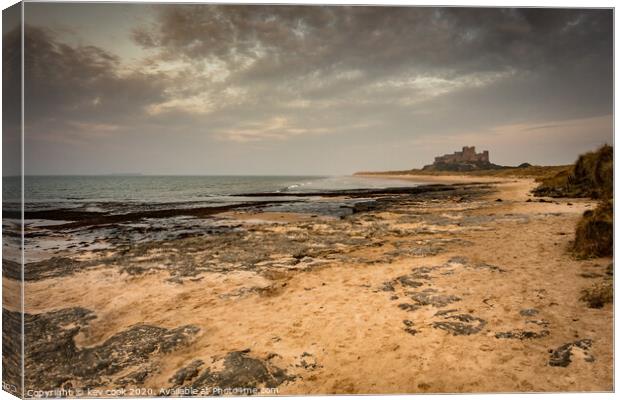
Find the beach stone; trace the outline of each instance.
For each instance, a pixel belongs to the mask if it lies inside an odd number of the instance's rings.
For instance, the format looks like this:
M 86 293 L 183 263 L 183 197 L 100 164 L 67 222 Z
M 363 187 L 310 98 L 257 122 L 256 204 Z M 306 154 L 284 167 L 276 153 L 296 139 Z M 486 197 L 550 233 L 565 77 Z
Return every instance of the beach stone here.
M 468 264 L 469 262 L 467 258 L 466 257 L 458 256 L 453 256 L 455 257 L 451 257 L 447 262 L 447 264 L 459 264 L 464 266 Z
M 403 286 L 410 287 L 414 288 L 422 286 L 423 284 L 419 282 L 414 280 L 409 276 L 405 275 L 406 276 L 401 276 L 395 279 Z
M 247 351 L 234 351 L 229 353 L 224 357 L 222 369 L 217 370 L 212 367 L 208 368 L 193 381 L 187 385 L 194 389 L 212 389 L 216 388 L 224 394 L 240 389 L 247 390 L 255 390 L 261 388 L 275 388 L 285 382 L 295 380 L 296 376 L 290 375 L 284 370 L 272 365 L 269 360 L 263 360 L 249 356 Z
M 548 365 L 556 367 L 567 367 L 572 362 L 573 348 L 578 348 L 582 350 L 584 354 L 584 360 L 587 362 L 594 362 L 595 360 L 594 356 L 589 353 L 592 343 L 592 339 L 581 339 L 576 341 L 567 343 L 551 351 L 550 359 Z
M 434 307 L 439 308 L 444 307 L 451 303 L 456 302 L 462 300 L 458 296 L 452 295 L 434 295 L 432 291 L 427 290 L 420 292 L 413 292 L 407 293 L 409 297 L 413 300 L 418 304 L 422 306 L 430 305 Z
M 148 377 L 153 371 L 151 368 L 146 367 L 142 367 L 137 370 L 123 377 L 118 379 L 115 383 L 119 385 L 124 386 L 132 385 L 134 386 L 143 384 Z
M 534 316 L 538 314 L 540 312 L 536 309 L 530 308 L 532 309 L 524 309 L 520 310 L 519 314 L 522 316 Z
M 412 304 L 406 303 L 402 303 L 398 305 L 399 308 L 405 311 L 406 311 L 410 312 L 415 311 L 420 308 L 419 306 Z
M 545 327 L 549 326 L 550 324 L 549 320 L 541 319 L 539 320 L 526 320 L 526 323 L 530 323 Z
M 414 328 L 414 323 L 410 320 L 403 320 L 403 324 L 405 325 L 404 331 L 410 334 L 411 335 L 415 335 L 419 332 Z
M 306 370 L 312 371 L 320 367 L 318 363 L 317 358 L 312 354 L 307 352 L 303 352 L 300 358 L 300 363 L 295 366 L 303 368 Z
M 408 276 L 412 279 L 417 280 L 428 280 L 432 279 L 430 273 L 436 268 L 430 267 L 417 267 L 412 269 L 412 273 Z
M 443 316 L 456 313 L 459 310 L 455 309 L 446 309 L 444 310 L 440 310 L 438 311 L 433 315 L 438 316 Z
M 458 265 L 468 268 L 481 269 L 485 269 L 496 272 L 507 272 L 499 267 L 494 265 L 482 262 L 476 263 L 471 263 L 466 257 L 458 256 L 453 256 L 443 265 L 447 267 Z
M 593 272 L 584 272 L 578 275 L 581 276 L 581 277 L 589 279 L 602 277 L 603 275 Z
M 201 360 L 194 360 L 188 365 L 178 370 L 169 380 L 172 383 L 176 385 L 181 385 L 185 382 L 190 380 L 198 376 L 200 369 L 205 363 Z
M 434 322 L 431 324 L 433 328 L 448 331 L 454 336 L 469 335 L 478 333 L 483 329 L 486 324 L 486 321 L 478 317 L 468 314 L 453 314 L 450 312 L 445 312 L 440 315 L 447 321 L 442 321 Z
M 506 272 L 505 270 L 497 266 L 491 264 L 485 263 L 478 263 L 473 265 L 473 268 L 482 269 L 486 269 L 494 272 L 498 272 L 502 273 Z
M 511 331 L 505 332 L 499 332 L 495 334 L 495 337 L 499 339 L 515 339 L 520 340 L 533 339 L 537 339 L 545 337 L 551 333 L 547 330 L 543 330 L 539 332 L 528 331 L 519 329 L 516 329 Z

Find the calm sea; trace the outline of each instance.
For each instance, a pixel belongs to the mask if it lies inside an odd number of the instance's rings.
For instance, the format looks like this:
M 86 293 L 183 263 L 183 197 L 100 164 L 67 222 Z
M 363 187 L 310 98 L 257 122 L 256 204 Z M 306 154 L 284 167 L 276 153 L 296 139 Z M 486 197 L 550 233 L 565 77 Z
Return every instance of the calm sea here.
M 281 192 L 290 193 L 293 200 L 296 193 L 304 192 L 395 187 L 416 186 L 415 182 L 401 180 L 347 176 L 26 176 L 25 181 L 25 206 L 27 210 L 78 208 L 91 211 L 111 211 L 124 212 L 138 209 L 168 207 L 200 207 L 262 200 L 266 198 L 246 198 L 232 195 L 262 192 Z M 5 202 L 13 202 L 21 179 L 12 177 L 3 180 L 3 197 Z

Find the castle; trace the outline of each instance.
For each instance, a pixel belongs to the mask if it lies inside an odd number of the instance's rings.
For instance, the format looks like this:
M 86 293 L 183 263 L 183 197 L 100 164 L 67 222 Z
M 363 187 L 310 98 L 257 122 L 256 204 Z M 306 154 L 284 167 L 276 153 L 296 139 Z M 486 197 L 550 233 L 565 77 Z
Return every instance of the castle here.
M 489 163 L 489 152 L 490 151 L 486 150 L 481 153 L 476 153 L 475 146 L 468 147 L 464 146 L 461 151 L 454 152 L 453 154 L 448 154 L 441 156 L 435 157 L 435 164 L 442 163 L 468 163 L 470 162 Z
M 430 165 L 426 165 L 422 170 L 465 171 L 484 169 L 496 169 L 502 167 L 491 163 L 490 163 L 488 150 L 486 150 L 481 153 L 476 153 L 475 146 L 465 146 L 459 151 L 441 156 L 435 157 L 434 163 Z

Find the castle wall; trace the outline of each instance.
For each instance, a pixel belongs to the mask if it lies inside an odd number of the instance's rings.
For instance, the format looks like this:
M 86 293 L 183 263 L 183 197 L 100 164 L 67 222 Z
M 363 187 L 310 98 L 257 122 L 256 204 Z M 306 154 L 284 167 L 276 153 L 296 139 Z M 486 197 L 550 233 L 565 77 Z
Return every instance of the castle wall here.
M 489 163 L 489 152 L 486 150 L 481 153 L 476 153 L 475 146 L 468 147 L 464 146 L 461 151 L 454 152 L 453 154 L 448 154 L 441 156 L 435 157 L 435 163 L 444 163 L 448 164 L 453 163 L 480 162 Z

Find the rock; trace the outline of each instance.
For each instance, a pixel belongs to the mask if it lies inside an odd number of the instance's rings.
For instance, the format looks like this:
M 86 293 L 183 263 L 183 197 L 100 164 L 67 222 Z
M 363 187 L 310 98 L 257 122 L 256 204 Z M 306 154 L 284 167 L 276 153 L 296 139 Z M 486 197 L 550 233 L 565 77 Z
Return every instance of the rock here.
M 405 311 L 406 311 L 410 312 L 415 311 L 420 308 L 419 306 L 412 304 L 406 303 L 402 303 L 398 305 L 399 308 Z
M 194 360 L 187 366 L 182 368 L 175 373 L 168 381 L 172 383 L 177 386 L 181 385 L 185 382 L 190 380 L 194 378 L 199 375 L 200 367 L 205 363 L 201 360 Z
M 419 390 L 425 391 L 429 390 L 431 386 L 429 384 L 425 383 L 419 383 L 417 386 Z
M 520 310 L 519 314 L 522 316 L 534 316 L 538 314 L 540 312 L 536 309 L 530 308 L 532 309 L 524 309 Z
M 417 267 L 412 269 L 412 274 L 408 275 L 413 279 L 418 280 L 430 280 L 431 278 L 430 273 L 435 269 L 431 267 Z
M 595 361 L 594 357 L 588 352 L 592 345 L 592 339 L 581 339 L 576 341 L 565 344 L 551 351 L 549 363 L 550 366 L 559 367 L 567 367 L 572 361 L 572 350 L 576 347 L 582 350 L 584 354 L 584 360 L 587 362 L 591 362 Z
M 464 266 L 468 264 L 468 260 L 466 257 L 458 256 L 453 256 L 455 257 L 451 257 L 447 262 L 447 264 L 459 264 Z
M 423 284 L 417 281 L 415 281 L 409 276 L 404 275 L 406 276 L 401 276 L 395 279 L 403 286 L 416 288 L 422 286 Z
M 414 325 L 412 321 L 408 320 L 403 320 L 403 324 L 405 325 L 404 331 L 412 335 L 416 335 L 418 332 L 414 327 Z
M 495 334 L 495 337 L 499 339 L 516 339 L 520 340 L 531 339 L 537 339 L 545 337 L 551 333 L 547 330 L 544 330 L 539 332 L 527 331 L 519 329 L 516 329 L 511 331 L 505 332 L 499 332 Z
M 303 352 L 300 358 L 300 363 L 295 366 L 303 368 L 306 370 L 312 371 L 320 367 L 321 367 L 318 363 L 317 358 L 312 354 L 307 352 Z
M 69 275 L 83 270 L 92 264 L 85 263 L 66 257 L 60 257 L 54 256 L 54 257 L 41 261 L 27 263 L 24 269 L 24 277 L 26 281 L 60 277 Z M 4 271 L 6 261 L 3 259 L 3 269 Z M 21 279 L 21 274 L 20 276 L 15 279 Z
M 250 357 L 247 352 L 239 351 L 235 351 L 227 354 L 224 359 L 222 369 L 218 370 L 213 370 L 210 368 L 205 369 L 201 375 L 188 384 L 188 387 L 199 390 L 205 389 L 213 391 L 211 394 L 219 395 L 222 394 L 252 394 L 257 390 L 261 388 L 275 388 L 287 381 L 294 380 L 296 377 L 287 374 L 285 370 L 273 366 L 269 360 L 263 360 Z M 242 390 L 242 393 L 237 393 L 238 390 Z M 302 359 L 306 356 L 302 355 Z
M 2 310 L 2 370 L 4 386 L 4 390 L 6 390 L 17 396 L 22 396 L 21 386 L 22 374 L 21 376 L 22 366 L 22 313 L 15 311 L 10 311 L 4 308 Z
M 490 270 L 490 271 L 503 273 L 506 272 L 505 270 L 497 266 L 491 264 L 485 263 L 478 263 L 474 265 L 473 264 L 473 268 L 484 269 Z
M 88 325 L 89 321 L 97 317 L 91 311 L 81 308 L 69 308 L 53 312 L 38 314 L 25 314 L 24 319 L 26 335 L 25 366 L 29 373 L 26 377 L 26 386 L 44 390 L 55 389 L 70 381 L 79 388 L 109 386 L 113 377 L 131 368 L 133 372 L 118 379 L 117 384 L 136 384 L 144 381 L 153 368 L 154 357 L 160 354 L 168 353 L 188 343 L 200 329 L 190 325 L 172 329 L 168 329 L 150 325 L 136 325 L 124 331 L 118 332 L 98 346 L 78 348 L 73 338 Z
M 450 295 L 434 295 L 429 290 L 421 292 L 416 292 L 408 293 L 409 297 L 413 300 L 419 305 L 423 306 L 430 305 L 439 308 L 444 307 L 451 303 L 456 302 L 462 300 L 458 296 Z
M 135 386 L 143 384 L 148 376 L 152 373 L 151 369 L 147 367 L 142 367 L 137 370 L 123 377 L 118 379 L 115 383 L 122 386 L 126 386 L 130 385 Z
M 486 324 L 486 321 L 480 318 L 467 314 L 452 314 L 452 310 L 439 314 L 449 321 L 441 321 L 432 323 L 432 328 L 441 329 L 449 332 L 454 336 L 475 334 L 481 331 Z
M 443 266 L 462 266 L 468 268 L 483 269 L 487 269 L 491 271 L 498 272 L 506 272 L 505 270 L 497 266 L 490 264 L 482 262 L 475 263 L 471 263 L 466 257 L 458 256 L 454 256 L 447 261 Z
M 603 275 L 593 272 L 584 272 L 580 274 L 579 275 L 579 276 L 589 279 L 594 278 L 598 278 L 603 276 Z
M 526 323 L 530 323 L 545 327 L 549 326 L 550 324 L 549 320 L 541 319 L 539 320 L 527 320 Z

